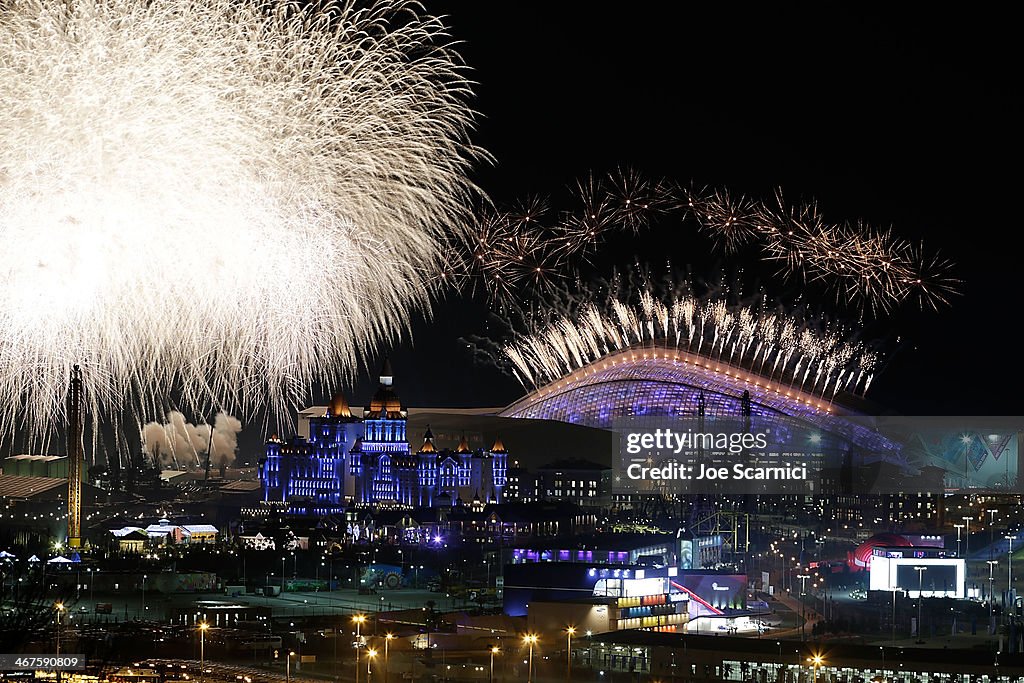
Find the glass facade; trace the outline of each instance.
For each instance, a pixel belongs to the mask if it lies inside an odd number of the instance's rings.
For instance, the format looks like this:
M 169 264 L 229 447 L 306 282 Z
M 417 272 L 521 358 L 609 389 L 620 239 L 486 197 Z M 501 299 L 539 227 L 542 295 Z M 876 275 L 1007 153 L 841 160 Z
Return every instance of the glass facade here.
M 895 461 L 903 458 L 893 444 L 875 432 L 841 416 L 856 414 L 822 397 L 806 393 L 797 386 L 779 384 L 770 378 L 709 360 L 693 363 L 693 356 L 672 350 L 627 350 L 599 360 L 529 394 L 502 411 L 501 416 L 506 417 L 555 420 L 601 428 L 610 429 L 617 418 L 645 416 L 658 418 L 700 415 L 701 406 L 708 417 L 741 417 L 744 413 L 744 393 L 748 392 L 750 415 L 755 424 L 782 424 L 790 418 L 835 436 L 837 440 L 855 443 L 877 452 L 888 452 Z

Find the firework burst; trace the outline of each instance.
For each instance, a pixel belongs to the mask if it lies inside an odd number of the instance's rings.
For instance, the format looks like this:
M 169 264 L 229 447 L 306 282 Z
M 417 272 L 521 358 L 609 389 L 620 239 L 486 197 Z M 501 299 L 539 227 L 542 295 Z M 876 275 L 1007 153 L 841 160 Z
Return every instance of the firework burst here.
M 922 307 L 935 308 L 947 304 L 958 289 L 959 281 L 951 273 L 951 263 L 935 254 L 927 254 L 921 247 L 894 235 L 891 230 L 881 230 L 860 222 L 840 224 L 827 223 L 814 203 L 788 207 L 779 191 L 773 205 L 744 197 L 734 198 L 726 191 L 707 193 L 689 189 L 682 192 L 684 204 L 701 227 L 731 252 L 751 243 L 759 245 L 766 259 L 780 264 L 785 274 L 819 282 L 835 291 L 837 300 L 858 302 L 871 309 L 886 311 L 906 301 L 914 301 Z
M 537 388 L 617 352 L 633 347 L 656 347 L 682 350 L 758 374 L 768 380 L 830 399 L 841 391 L 862 395 L 870 385 L 878 360 L 877 355 L 836 324 L 819 326 L 800 317 L 748 306 L 730 306 L 721 298 L 701 299 L 686 294 L 662 301 L 647 290 L 642 290 L 633 304 L 620 297 L 612 297 L 604 308 L 588 301 L 572 313 L 560 315 L 505 346 L 502 353 L 525 388 Z
M 0 232 L 4 247 L 0 257 L 0 435 L 24 423 L 37 436 L 61 420 L 65 385 L 72 365 L 81 364 L 96 416 L 152 411 L 158 398 L 176 391 L 184 408 L 235 407 L 247 413 L 264 404 L 279 414 L 318 381 L 352 370 L 359 356 L 406 325 L 410 309 L 429 306 L 430 288 L 453 233 L 460 230 L 473 189 L 466 179 L 466 166 L 481 154 L 467 140 L 474 116 L 461 62 L 448 45 L 445 25 L 403 0 L 383 0 L 361 10 L 348 3 L 238 2 L 231 0 L 10 0 L 0 8 Z
M 545 295 L 557 279 L 571 279 L 577 266 L 588 261 L 610 235 L 624 233 L 638 234 L 663 217 L 696 226 L 729 254 L 750 246 L 759 247 L 761 259 L 778 264 L 782 273 L 833 290 L 838 301 L 882 313 L 908 301 L 930 309 L 947 304 L 961 283 L 951 274 L 951 262 L 891 233 L 860 222 L 837 224 L 827 222 L 813 203 L 789 207 L 778 192 L 772 204 L 722 190 L 711 191 L 648 179 L 632 170 L 621 170 L 603 178 L 587 177 L 572 188 L 574 210 L 553 214 L 545 209 L 524 213 L 515 210 L 490 214 L 480 221 L 473 239 L 472 267 L 461 271 L 483 281 L 492 298 L 501 305 Z

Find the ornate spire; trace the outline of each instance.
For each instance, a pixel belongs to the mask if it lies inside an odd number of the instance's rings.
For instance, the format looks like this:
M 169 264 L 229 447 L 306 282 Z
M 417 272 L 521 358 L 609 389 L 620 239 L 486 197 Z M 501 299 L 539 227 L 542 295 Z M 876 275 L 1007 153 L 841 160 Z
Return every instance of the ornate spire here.
M 495 453 L 507 453 L 507 450 L 504 445 L 500 437 L 501 436 L 497 436 L 491 448 L 490 447 L 490 452 Z
M 464 434 L 462 434 L 461 439 L 456 449 L 456 453 L 463 454 L 472 452 Z
M 437 453 L 436 449 L 433 443 L 433 435 L 428 424 L 424 437 L 424 441 L 417 453 Z
M 385 357 L 380 374 L 379 381 L 381 386 L 390 387 L 393 383 L 393 378 L 394 374 L 392 368 L 389 357 Z

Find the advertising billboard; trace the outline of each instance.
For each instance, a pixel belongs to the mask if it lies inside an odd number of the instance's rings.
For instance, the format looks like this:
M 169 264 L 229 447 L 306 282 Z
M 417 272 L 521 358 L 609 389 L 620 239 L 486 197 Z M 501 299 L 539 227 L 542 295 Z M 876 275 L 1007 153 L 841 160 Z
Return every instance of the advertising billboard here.
M 945 597 L 964 598 L 965 574 L 965 561 L 961 558 L 935 558 L 889 557 L 877 555 L 872 558 L 870 569 L 869 586 L 871 590 L 902 591 L 912 598 L 917 598 L 920 592 L 925 597 Z

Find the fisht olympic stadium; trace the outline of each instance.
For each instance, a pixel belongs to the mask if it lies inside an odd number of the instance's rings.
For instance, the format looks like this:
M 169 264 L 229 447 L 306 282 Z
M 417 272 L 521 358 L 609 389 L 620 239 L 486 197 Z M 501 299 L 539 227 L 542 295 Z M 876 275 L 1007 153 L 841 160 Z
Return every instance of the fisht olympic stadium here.
M 709 418 L 741 418 L 749 414 L 753 426 L 799 423 L 875 453 L 877 457 L 907 465 L 906 456 L 887 439 L 860 423 L 846 418 L 864 416 L 864 411 L 855 408 L 856 396 L 830 400 L 766 378 L 752 371 L 676 348 L 647 346 L 627 348 L 607 355 L 530 392 L 498 413 L 503 417 L 552 420 L 611 430 L 617 418 L 642 417 L 656 421 L 663 418 L 696 416 L 702 413 Z
M 605 355 L 544 384 L 500 411 L 499 416 L 558 421 L 612 430 L 617 417 L 647 417 L 654 424 L 663 424 L 667 418 L 703 415 L 710 418 L 749 418 L 753 429 L 798 424 L 823 435 L 823 446 L 837 452 L 856 450 L 862 463 L 883 461 L 898 466 L 909 474 L 927 465 L 944 469 L 947 486 L 1008 488 L 1017 479 L 1019 436 L 1008 431 L 997 435 L 982 429 L 937 438 L 919 434 L 894 442 L 873 427 L 875 410 L 859 396 L 841 392 L 831 398 L 801 390 L 784 381 L 774 381 L 754 371 L 681 349 L 654 345 L 636 345 Z

